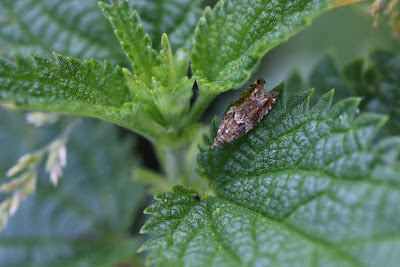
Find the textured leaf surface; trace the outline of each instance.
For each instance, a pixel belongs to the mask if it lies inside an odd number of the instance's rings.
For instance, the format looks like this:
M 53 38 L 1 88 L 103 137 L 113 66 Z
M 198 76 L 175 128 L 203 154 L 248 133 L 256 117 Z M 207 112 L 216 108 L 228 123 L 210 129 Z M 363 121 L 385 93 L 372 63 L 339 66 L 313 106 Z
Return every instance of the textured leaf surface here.
M 139 133 L 151 139 L 171 144 L 171 138 L 176 144 L 179 137 L 183 142 L 193 134 L 198 126 L 187 127 L 178 138 L 177 132 L 167 131 L 168 127 L 162 115 L 155 105 L 147 86 L 141 80 L 133 80 L 131 73 L 126 69 L 122 70 L 120 66 L 114 67 L 107 60 L 103 65 L 94 59 L 83 62 L 76 59 L 54 54 L 55 60 L 51 60 L 32 54 L 30 59 L 17 54 L 13 62 L 4 58 L 0 58 L 0 102 L 7 103 L 12 103 L 19 107 L 26 109 L 72 114 L 95 117 L 110 121 L 114 123 Z M 154 87 L 164 93 L 170 98 L 171 106 L 177 101 L 170 93 L 180 97 L 180 102 L 174 106 L 177 111 L 168 108 L 167 102 L 168 98 L 164 97 L 164 110 L 169 113 L 174 112 L 181 116 L 186 113 L 194 80 L 183 77 L 172 93 L 163 87 Z M 140 95 L 140 106 L 137 100 Z M 154 96 L 158 91 L 153 91 Z M 130 86 L 133 82 L 136 86 Z
M 167 34 L 163 34 L 161 38 L 161 50 L 159 54 L 153 49 L 152 42 L 149 36 L 145 31 L 140 18 L 136 10 L 132 11 L 129 0 L 116 1 L 110 5 L 103 3 L 99 4 L 100 8 L 109 19 L 115 31 L 116 36 L 120 40 L 122 48 L 131 62 L 132 66 L 132 72 L 126 69 L 123 70 L 124 74 L 132 93 L 135 95 L 140 106 L 149 116 L 154 121 L 170 133 L 177 135 L 183 131 L 180 129 L 182 119 L 189 109 L 194 79 L 189 79 L 186 77 L 189 61 L 189 57 L 187 49 L 180 49 L 174 55 Z M 171 8 L 169 4 L 162 2 L 155 4 L 147 3 L 150 7 Z M 156 14 L 156 16 L 163 17 L 162 11 L 161 14 Z
M 168 33 L 173 51 L 183 46 L 190 48 L 192 44 L 192 38 L 196 24 L 201 14 L 200 4 L 201 4 L 203 0 L 131 0 L 133 9 L 138 11 L 144 28 L 151 38 L 156 49 L 161 50 L 160 41 L 162 33 Z
M 0 70 L 2 100 L 8 100 L 16 96 L 15 102 L 22 105 L 28 102 L 32 105 L 37 104 L 39 105 L 50 98 L 54 98 L 54 105 L 57 101 L 63 103 L 75 101 L 82 103 L 82 105 L 98 105 L 113 107 L 120 107 L 130 99 L 128 90 L 125 84 L 124 77 L 120 67 L 116 68 L 106 61 L 104 65 L 95 60 L 91 60 L 84 63 L 76 59 L 55 54 L 54 55 L 55 60 L 53 61 L 40 56 L 32 55 L 30 59 L 16 54 L 13 62 L 3 58 L 0 60 Z M 29 100 L 28 95 L 32 97 Z
M 137 11 L 132 11 L 130 4 L 128 0 L 119 0 L 112 4 L 99 3 L 100 8 L 106 17 L 108 17 L 114 29 L 115 34 L 121 43 L 121 46 L 131 63 L 133 72 L 143 81 L 148 85 L 150 84 L 153 73 L 153 69 L 159 66 L 161 62 L 156 51 L 152 47 L 152 42 L 148 34 L 146 34 L 143 26 L 140 22 L 140 18 Z
M 25 55 L 29 52 L 45 56 L 50 56 L 53 51 L 81 59 L 87 59 L 94 58 L 102 60 L 107 59 L 114 63 L 124 64 L 123 52 L 119 47 L 118 41 L 114 37 L 111 27 L 99 10 L 97 6 L 97 0 L 88 0 L 84 1 L 76 0 L 46 0 L 42 1 L 32 0 L 2 0 L 0 3 L 0 46 L 2 49 L 1 53 L 17 52 Z
M 0 57 L 0 102 L 13 103 L 21 108 L 89 116 L 105 119 L 130 129 L 137 130 L 145 134 L 149 132 L 156 136 L 158 128 L 150 125 L 151 131 L 144 130 L 151 121 L 146 124 L 139 122 L 137 115 L 138 111 L 126 83 L 121 67 L 113 67 L 107 60 L 103 65 L 94 59 L 84 62 L 72 58 L 54 54 L 55 60 L 50 60 L 40 56 L 33 55 L 29 59 L 16 54 L 14 62 Z
M 58 188 L 51 185 L 46 174 L 39 175 L 37 193 L 21 203 L 21 207 L 11 219 L 9 224 L 0 234 L 0 266 L 113 266 L 119 262 L 134 258 L 133 251 L 137 245 L 137 241 L 128 239 L 128 229 L 131 225 L 133 217 L 142 201 L 143 187 L 133 182 L 131 178 L 131 167 L 138 161 L 130 153 L 133 144 L 128 141 L 118 141 L 118 135 L 115 127 L 107 123 L 86 119 L 74 129 L 67 147 L 68 161 Z M 32 126 L 22 126 L 23 115 L 0 110 L 0 145 L 3 151 L 0 155 L 0 175 L 4 178 L 6 170 L 23 154 L 36 149 L 50 141 L 61 130 L 54 127 L 39 131 Z
M 212 138 L 206 138 L 207 146 L 198 157 L 199 171 L 212 182 L 215 197 L 204 196 L 199 200 L 196 192 L 178 187 L 172 192 L 155 195 L 160 202 L 147 208 L 146 212 L 155 215 L 143 227 L 142 232 L 154 232 L 159 235 L 145 244 L 140 250 L 153 249 L 148 258 L 149 262 L 160 262 L 162 266 L 177 261 L 184 266 L 277 266 L 281 265 L 296 266 L 390 266 L 399 261 L 400 242 L 399 238 L 400 216 L 399 202 L 400 168 L 399 156 L 400 138 L 384 139 L 374 146 L 370 143 L 378 130 L 387 119 L 383 116 L 365 113 L 355 117 L 355 112 L 360 100 L 356 98 L 345 99 L 331 107 L 332 91 L 322 97 L 315 106 L 309 109 L 310 92 L 301 92 L 293 96 L 285 103 L 281 85 L 277 90 L 281 90 L 280 97 L 268 115 L 249 133 L 235 141 L 211 149 L 212 139 L 216 135 L 217 123 L 211 128 Z
M 200 84 L 200 89 L 215 95 L 233 87 L 237 87 L 247 81 L 263 55 L 270 49 L 286 40 L 309 24 L 313 18 L 330 8 L 332 0 L 305 0 L 299 1 L 281 0 L 277 1 L 261 0 L 244 1 L 240 0 L 220 1 L 213 10 L 206 9 L 196 28 L 191 58 L 193 71 L 196 75 Z

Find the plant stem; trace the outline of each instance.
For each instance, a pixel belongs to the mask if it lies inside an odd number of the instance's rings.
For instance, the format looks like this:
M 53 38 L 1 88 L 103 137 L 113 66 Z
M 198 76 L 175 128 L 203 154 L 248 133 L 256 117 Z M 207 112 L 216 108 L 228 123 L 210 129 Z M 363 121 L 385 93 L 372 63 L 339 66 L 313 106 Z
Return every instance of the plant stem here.
M 195 102 L 189 113 L 185 118 L 181 126 L 193 124 L 193 123 L 198 122 L 206 108 L 208 107 L 210 102 L 214 99 L 215 95 L 211 94 L 204 94 L 200 93 Z
M 189 171 L 192 171 L 192 166 L 187 166 L 187 152 L 188 146 L 187 144 L 177 148 L 162 147 L 155 145 L 157 155 L 159 159 L 166 176 L 168 179 L 171 185 L 186 184 L 188 179 L 190 175 Z
M 199 185 L 199 188 L 207 189 L 206 183 L 198 180 L 197 174 L 194 175 L 195 161 L 197 146 L 202 138 L 198 140 L 197 139 L 177 147 L 169 147 L 163 146 L 155 142 L 153 143 L 158 158 L 165 174 L 171 186 L 176 185 L 183 185 L 192 187 Z M 180 126 L 181 129 L 198 121 L 203 113 L 215 96 L 214 94 L 202 94 L 200 93 L 189 113 L 182 122 Z M 192 145 L 196 145 L 196 149 L 194 151 Z

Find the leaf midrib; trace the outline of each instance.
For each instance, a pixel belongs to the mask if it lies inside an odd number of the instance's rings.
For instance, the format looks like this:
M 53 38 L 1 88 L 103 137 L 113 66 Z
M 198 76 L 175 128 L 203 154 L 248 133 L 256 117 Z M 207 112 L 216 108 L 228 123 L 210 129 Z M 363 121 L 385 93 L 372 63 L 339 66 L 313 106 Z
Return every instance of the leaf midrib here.
M 234 59 L 231 60 L 226 62 L 227 61 L 216 60 L 219 62 L 224 62 L 219 64 L 219 66 L 223 66 L 223 68 L 218 70 L 218 72 L 214 71 L 214 73 L 216 73 L 215 77 L 211 77 L 210 81 L 214 81 L 220 78 L 220 72 L 224 70 L 228 64 L 228 63 L 237 61 L 242 58 L 243 58 L 252 54 L 252 53 L 255 49 L 254 47 L 258 45 L 262 42 L 262 38 L 258 38 L 257 40 L 254 40 L 253 45 L 244 47 L 243 44 L 246 39 L 247 34 L 250 30 L 250 29 L 254 24 L 254 22 L 258 19 L 265 9 L 260 8 L 259 11 L 255 17 L 257 18 L 252 21 L 253 22 L 248 24 L 248 27 L 246 27 L 246 34 L 241 36 L 241 46 L 236 46 L 240 48 L 235 50 L 235 55 Z M 296 11 L 292 14 L 290 15 L 296 14 L 302 12 L 304 12 L 305 8 L 308 5 L 305 5 L 303 9 Z M 281 20 L 274 24 L 275 27 L 282 24 L 283 24 L 284 20 Z M 272 47 L 275 46 L 277 39 L 273 39 L 271 43 Z M 219 28 L 225 28 L 226 22 L 228 20 L 224 20 L 224 24 Z M 221 34 L 218 40 L 218 42 L 219 46 L 221 43 Z M 270 3 L 265 2 L 263 4 L 262 2 L 264 8 Z M 221 53 L 217 53 L 218 59 L 220 59 Z M 232 14 L 235 12 L 232 12 L 228 14 Z M 243 49 L 243 48 L 247 48 L 248 49 Z

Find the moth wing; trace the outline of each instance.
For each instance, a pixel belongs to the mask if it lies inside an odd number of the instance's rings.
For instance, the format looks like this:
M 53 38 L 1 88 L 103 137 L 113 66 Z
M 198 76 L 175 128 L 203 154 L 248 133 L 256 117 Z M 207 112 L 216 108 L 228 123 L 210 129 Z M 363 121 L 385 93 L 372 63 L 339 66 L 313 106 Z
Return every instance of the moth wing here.
M 263 117 L 267 114 L 272 107 L 279 95 L 279 92 L 275 91 L 270 91 L 272 92 L 265 93 L 265 95 L 263 99 L 262 109 L 263 111 Z
M 264 87 L 265 82 L 262 78 L 258 78 L 258 80 L 254 83 L 243 93 L 240 96 L 228 109 L 219 127 L 216 138 L 214 140 L 214 144 L 210 147 L 214 148 L 222 143 L 233 141 L 245 134 L 257 124 L 265 114 L 263 114 L 264 110 L 267 106 L 269 100 L 265 98 Z
M 241 105 L 236 107 L 233 109 L 234 113 L 234 117 L 238 124 L 239 123 L 244 123 L 248 122 L 250 117 L 253 116 L 253 113 L 259 111 L 260 104 L 258 100 L 259 99 L 255 99 L 249 98 L 245 100 L 244 100 Z

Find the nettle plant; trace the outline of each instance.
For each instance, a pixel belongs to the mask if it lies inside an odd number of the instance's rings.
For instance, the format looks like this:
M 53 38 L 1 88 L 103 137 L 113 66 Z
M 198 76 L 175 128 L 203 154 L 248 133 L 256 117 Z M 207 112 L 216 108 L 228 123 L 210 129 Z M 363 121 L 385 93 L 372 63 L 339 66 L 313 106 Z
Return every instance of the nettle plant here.
M 118 266 L 141 263 L 134 251 L 148 251 L 147 264 L 183 266 L 395 266 L 400 260 L 400 160 L 400 138 L 386 134 L 399 125 L 400 58 L 385 52 L 373 52 L 368 63 L 358 60 L 339 72 L 326 60 L 314 71 L 309 86 L 328 90 L 332 80 L 355 95 L 367 97 L 363 103 L 360 97 L 339 98 L 332 105 L 333 90 L 322 93 L 310 104 L 313 90 L 302 91 L 301 80 L 295 75 L 275 88 L 279 95 L 270 112 L 251 130 L 237 140 L 211 148 L 221 120 L 214 119 L 209 128 L 198 121 L 216 95 L 247 83 L 265 53 L 309 25 L 314 18 L 331 8 L 352 1 L 318 0 L 227 0 L 201 10 L 202 0 L 127 1 L 121 0 L 97 4 L 112 25 L 115 37 L 106 21 L 93 7 L 94 1 L 65 1 L 1 0 L 1 21 L 0 34 L 3 51 L 21 51 L 10 59 L 10 53 L 0 59 L 0 101 L 23 109 L 94 117 L 114 123 L 149 139 L 161 166 L 161 173 L 142 167 L 139 157 L 130 155 L 131 140 L 120 141 L 114 127 L 90 120 L 77 121 L 68 117 L 57 124 L 64 130 L 49 144 L 39 149 L 27 144 L 30 139 L 41 140 L 45 136 L 57 136 L 57 130 L 32 131 L 14 123 L 22 116 L 5 110 L 0 120 L 3 134 L 16 143 L 28 142 L 23 147 L 35 150 L 25 155 L 10 170 L 0 169 L 6 177 L 1 187 L 0 224 L 0 266 L 7 266 L 81 266 Z M 157 200 L 143 211 L 151 215 L 139 232 L 155 234 L 138 249 L 139 239 L 132 225 L 140 224 L 137 212 L 144 197 L 142 184 L 146 184 Z M 36 123 L 60 121 L 59 116 L 30 113 L 28 119 Z M 13 154 L 16 146 L 3 143 L 2 154 Z M 49 175 L 51 183 L 42 179 L 41 161 Z M 129 174 L 133 166 L 135 183 Z M 58 51 L 51 57 L 47 54 L 52 50 Z M 376 135 L 383 126 L 385 134 Z M 37 53 L 24 56 L 29 50 Z

